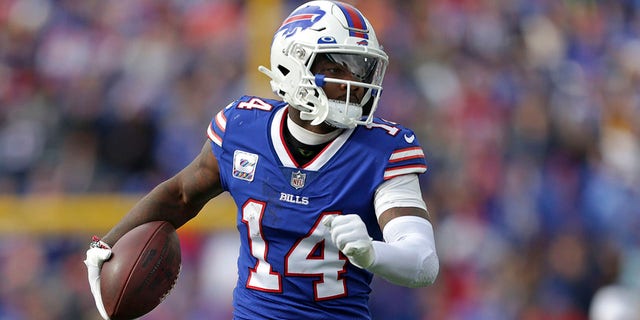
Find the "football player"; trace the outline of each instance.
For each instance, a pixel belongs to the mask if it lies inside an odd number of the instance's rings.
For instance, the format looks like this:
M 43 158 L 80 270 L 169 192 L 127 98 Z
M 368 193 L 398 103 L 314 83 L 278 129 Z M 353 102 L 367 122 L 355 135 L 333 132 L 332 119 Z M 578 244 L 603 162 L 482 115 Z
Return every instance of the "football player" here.
M 372 277 L 376 275 L 396 284 L 409 287 L 421 287 L 434 283 L 439 269 L 432 228 L 417 177 L 427 170 L 424 153 L 413 131 L 398 124 L 374 117 L 382 90 L 382 81 L 389 61 L 369 21 L 354 6 L 334 1 L 311 1 L 295 9 L 276 32 L 271 47 L 271 68 L 258 68 L 269 77 L 272 89 L 281 100 L 249 96 L 240 97 L 214 116 L 207 131 L 208 139 L 193 162 L 176 175 L 156 187 L 132 208 L 130 212 L 101 239 L 95 238 L 86 258 L 89 279 L 98 309 L 107 318 L 100 296 L 99 281 L 100 266 L 110 257 L 110 246 L 128 231 L 141 224 L 155 220 L 166 220 L 178 228 L 194 217 L 209 200 L 225 191 L 230 193 L 238 208 L 236 222 L 241 242 L 237 264 L 238 276 L 233 302 L 235 319 L 370 319 L 368 302 Z

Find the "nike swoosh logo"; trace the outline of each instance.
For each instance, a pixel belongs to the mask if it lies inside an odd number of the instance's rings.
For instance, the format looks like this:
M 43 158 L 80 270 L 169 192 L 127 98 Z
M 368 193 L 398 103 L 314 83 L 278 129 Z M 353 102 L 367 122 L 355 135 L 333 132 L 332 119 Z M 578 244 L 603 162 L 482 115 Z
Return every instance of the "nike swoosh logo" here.
M 413 135 L 407 136 L 405 133 L 404 137 L 405 141 L 410 144 L 414 142 L 415 138 L 415 135 L 411 134 Z

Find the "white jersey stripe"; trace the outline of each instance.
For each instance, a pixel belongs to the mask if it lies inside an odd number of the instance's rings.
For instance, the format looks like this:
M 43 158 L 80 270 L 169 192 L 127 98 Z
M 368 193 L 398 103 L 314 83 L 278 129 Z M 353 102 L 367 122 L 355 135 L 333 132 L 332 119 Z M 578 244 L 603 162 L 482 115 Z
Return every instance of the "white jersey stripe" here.
M 387 180 L 397 176 L 413 173 L 422 173 L 426 172 L 427 168 L 425 165 L 407 165 L 409 166 L 404 166 L 386 169 L 384 173 L 384 180 Z
M 207 130 L 207 134 L 210 140 L 211 140 L 219 146 L 221 147 L 222 145 L 222 141 L 221 137 L 216 134 L 212 128 L 212 126 L 210 125 Z
M 227 131 L 226 130 L 226 118 L 223 112 L 224 111 L 219 111 L 215 118 L 217 127 L 223 132 Z
M 397 162 L 410 159 L 419 158 L 424 158 L 424 154 L 423 150 L 419 147 L 412 147 L 410 148 L 402 149 L 394 151 L 390 157 L 388 162 Z

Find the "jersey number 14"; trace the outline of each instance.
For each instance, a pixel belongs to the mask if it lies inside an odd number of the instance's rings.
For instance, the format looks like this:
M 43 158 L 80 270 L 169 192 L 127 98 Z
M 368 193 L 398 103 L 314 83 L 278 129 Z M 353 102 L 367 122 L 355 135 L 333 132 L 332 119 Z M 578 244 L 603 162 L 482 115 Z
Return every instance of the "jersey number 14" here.
M 324 216 L 332 214 L 340 214 L 336 212 L 325 212 L 317 219 L 309 232 L 295 243 L 285 257 L 284 270 L 284 276 L 307 277 L 314 277 L 318 279 L 313 282 L 314 297 L 316 301 L 332 299 L 346 296 L 346 282 L 342 275 L 346 272 L 346 259 L 332 243 L 329 234 L 320 222 Z M 281 274 L 273 271 L 271 264 L 267 261 L 268 243 L 263 236 L 260 224 L 266 207 L 266 203 L 258 200 L 249 200 L 242 206 L 242 221 L 247 228 L 252 256 L 258 260 L 251 270 L 247 282 L 247 287 L 257 290 L 278 293 L 282 292 Z

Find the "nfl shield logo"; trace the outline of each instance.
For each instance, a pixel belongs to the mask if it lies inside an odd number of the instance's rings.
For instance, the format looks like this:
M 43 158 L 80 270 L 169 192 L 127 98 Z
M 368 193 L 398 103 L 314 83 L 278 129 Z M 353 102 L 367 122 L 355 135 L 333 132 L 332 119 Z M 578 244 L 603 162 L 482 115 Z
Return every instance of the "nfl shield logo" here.
M 303 188 L 305 184 L 306 174 L 302 173 L 298 170 L 297 172 L 292 172 L 291 181 L 291 186 L 297 189 Z

